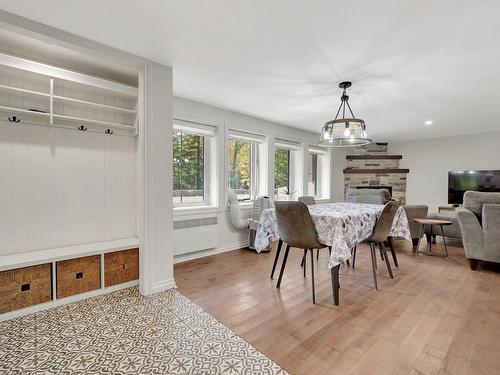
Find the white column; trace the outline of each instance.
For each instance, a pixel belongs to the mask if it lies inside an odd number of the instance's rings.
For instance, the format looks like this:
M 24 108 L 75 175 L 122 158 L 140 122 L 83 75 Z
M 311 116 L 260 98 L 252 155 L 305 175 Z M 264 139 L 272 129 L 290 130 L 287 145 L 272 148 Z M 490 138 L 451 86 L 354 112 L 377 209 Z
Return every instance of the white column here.
M 172 178 L 173 173 L 172 158 L 172 143 L 173 113 L 172 68 L 151 62 L 147 62 L 141 77 L 142 98 L 139 109 L 142 121 L 139 134 L 138 146 L 138 230 L 140 241 L 140 291 L 144 296 L 175 287 L 175 283 L 173 275 L 173 248 L 172 197 L 173 193 Z

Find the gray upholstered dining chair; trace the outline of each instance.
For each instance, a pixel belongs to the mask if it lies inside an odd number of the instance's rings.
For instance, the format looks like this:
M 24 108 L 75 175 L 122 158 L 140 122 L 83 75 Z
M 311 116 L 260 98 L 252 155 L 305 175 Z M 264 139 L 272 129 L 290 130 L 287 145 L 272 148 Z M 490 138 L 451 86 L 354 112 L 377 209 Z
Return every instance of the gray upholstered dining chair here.
M 389 262 L 384 244 L 384 242 L 388 240 L 394 219 L 400 204 L 398 201 L 390 201 L 385 206 L 381 214 L 376 223 L 372 234 L 366 241 L 370 244 L 372 267 L 373 276 L 375 289 L 378 289 L 377 276 L 376 274 L 377 270 L 376 249 L 375 247 L 377 244 L 383 256 L 390 278 L 395 279 Z M 354 260 L 356 256 L 357 249 L 355 246 L 353 256 L 353 268 L 354 266 Z
M 300 196 L 302 197 L 298 197 L 298 202 L 301 202 L 307 205 L 315 205 L 316 203 L 316 202 L 313 196 Z
M 403 208 L 407 216 L 408 221 L 410 230 L 410 234 L 412 239 L 412 244 L 414 249 L 419 246 L 420 241 L 424 234 L 424 229 L 422 225 L 415 222 L 415 219 L 423 219 L 427 218 L 428 212 L 428 205 L 404 205 Z
M 314 304 L 315 302 L 314 262 L 313 250 L 327 247 L 318 240 L 317 234 L 307 206 L 301 202 L 284 201 L 282 202 L 275 202 L 275 210 L 277 222 L 277 230 L 279 238 L 287 244 L 276 288 L 280 288 L 281 283 L 285 268 L 290 248 L 296 248 L 303 249 L 305 254 L 310 250 L 311 258 L 312 296 Z M 275 262 L 277 261 L 279 254 L 277 251 Z M 304 276 L 306 265 L 304 261 Z

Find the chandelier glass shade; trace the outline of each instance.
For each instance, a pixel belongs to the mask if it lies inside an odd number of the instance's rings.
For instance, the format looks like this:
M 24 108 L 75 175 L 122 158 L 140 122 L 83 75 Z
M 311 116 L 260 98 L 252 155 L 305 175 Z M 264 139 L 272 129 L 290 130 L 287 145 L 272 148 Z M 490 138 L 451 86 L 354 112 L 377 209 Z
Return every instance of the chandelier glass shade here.
M 372 143 L 372 140 L 368 138 L 365 121 L 355 117 L 349 103 L 349 97 L 345 91 L 353 84 L 350 82 L 341 82 L 338 86 L 344 90 L 341 97 L 341 103 L 339 107 L 334 120 L 327 121 L 324 125 L 321 134 L 319 144 L 326 147 L 353 147 L 365 145 Z M 346 116 L 346 109 L 348 110 L 347 117 Z

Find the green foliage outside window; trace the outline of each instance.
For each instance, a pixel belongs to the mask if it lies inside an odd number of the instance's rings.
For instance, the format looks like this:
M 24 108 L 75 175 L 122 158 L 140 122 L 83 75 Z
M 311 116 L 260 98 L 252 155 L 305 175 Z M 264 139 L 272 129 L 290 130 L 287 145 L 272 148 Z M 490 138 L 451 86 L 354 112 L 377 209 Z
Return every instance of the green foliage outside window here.
M 229 175 L 229 188 L 234 189 L 235 190 L 239 200 L 250 199 L 251 173 L 251 144 L 249 141 L 235 140 L 230 140 L 228 144 Z
M 276 148 L 275 153 L 275 194 L 280 196 L 285 195 L 291 194 L 290 189 L 290 150 L 282 148 Z
M 174 203 L 195 203 L 204 201 L 204 156 L 205 140 L 203 136 L 196 135 L 180 132 L 174 132 L 173 139 L 173 179 Z

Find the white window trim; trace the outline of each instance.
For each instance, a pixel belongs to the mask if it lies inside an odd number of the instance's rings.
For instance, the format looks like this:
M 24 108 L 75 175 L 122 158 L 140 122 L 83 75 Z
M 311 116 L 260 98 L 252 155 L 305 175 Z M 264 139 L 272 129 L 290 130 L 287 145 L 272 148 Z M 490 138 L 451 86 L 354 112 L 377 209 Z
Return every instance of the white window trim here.
M 217 147 L 216 136 L 217 128 L 214 126 L 191 121 L 174 118 L 173 123 L 173 131 L 180 131 L 188 134 L 197 135 L 205 137 L 204 148 L 204 203 L 185 203 L 174 205 L 173 210 L 176 211 L 183 211 L 203 209 L 205 208 L 212 209 L 217 208 Z

